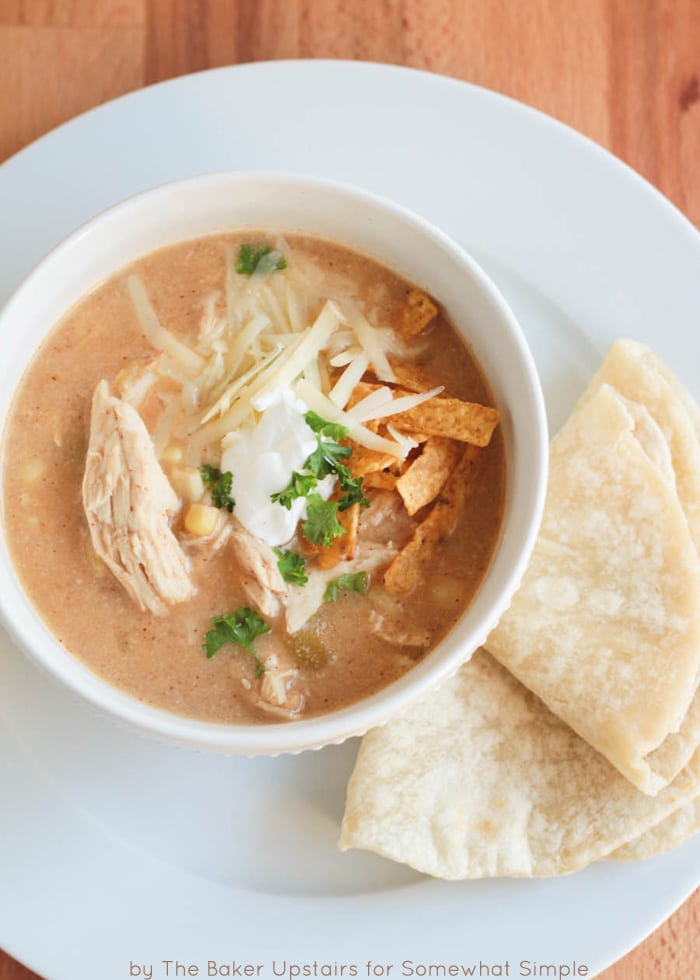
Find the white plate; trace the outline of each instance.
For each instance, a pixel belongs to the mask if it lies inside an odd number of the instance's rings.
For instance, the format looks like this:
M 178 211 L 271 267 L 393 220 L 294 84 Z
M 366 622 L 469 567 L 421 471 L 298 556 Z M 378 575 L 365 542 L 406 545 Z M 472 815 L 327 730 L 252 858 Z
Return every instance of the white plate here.
M 154 966 L 153 978 L 165 976 L 163 959 L 198 965 L 205 977 L 208 961 L 264 964 L 263 978 L 289 964 L 340 964 L 394 964 L 390 977 L 408 976 L 401 963 L 510 963 L 510 976 L 525 976 L 518 963 L 587 964 L 591 973 L 601 970 L 638 942 L 680 903 L 700 881 L 700 838 L 667 857 L 629 866 L 603 863 L 563 880 L 448 883 L 430 880 L 369 854 L 337 852 L 335 843 L 356 742 L 295 758 L 253 761 L 200 756 L 128 735 L 55 687 L 4 640 L 0 661 L 0 945 L 51 980 L 123 980 L 134 963 Z M 378 65 L 312 61 L 245 65 L 194 75 L 135 93 L 76 119 L 23 151 L 0 168 L 0 210 L 4 240 L 0 300 L 50 247 L 83 220 L 124 196 L 172 178 L 227 168 L 283 169 L 343 179 L 377 191 L 417 210 L 466 244 L 500 286 L 523 324 L 540 368 L 552 426 L 559 425 L 612 340 L 625 334 L 652 345 L 700 398 L 700 235 L 665 199 L 609 154 L 552 120 L 495 94 L 438 76 Z

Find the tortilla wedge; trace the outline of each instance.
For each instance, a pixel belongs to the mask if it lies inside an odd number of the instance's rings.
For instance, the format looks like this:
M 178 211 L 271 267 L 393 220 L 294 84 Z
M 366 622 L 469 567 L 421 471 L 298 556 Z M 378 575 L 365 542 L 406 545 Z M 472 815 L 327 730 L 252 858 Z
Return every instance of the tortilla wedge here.
M 646 797 L 484 651 L 478 651 L 457 675 L 410 712 L 365 735 L 349 786 L 340 842 L 341 849 L 365 848 L 439 878 L 458 879 L 509 876 L 551 876 L 576 871 L 622 847 L 695 799 L 700 792 L 700 752 L 696 753 L 684 772 L 653 799 Z
M 609 855 L 609 859 L 622 861 L 643 860 L 666 853 L 680 846 L 700 830 L 700 797 L 696 797 L 690 802 L 685 804 L 658 824 L 646 831 L 639 837 L 629 842 Z
M 638 403 L 632 414 L 628 401 L 607 383 L 597 383 L 552 442 L 548 493 L 542 527 L 527 571 L 508 612 L 485 644 L 495 657 L 643 792 L 653 795 L 666 785 L 695 749 L 696 741 L 683 735 L 682 726 L 695 692 L 700 668 L 700 567 L 670 467 L 663 467 L 650 448 L 664 441 L 651 415 Z

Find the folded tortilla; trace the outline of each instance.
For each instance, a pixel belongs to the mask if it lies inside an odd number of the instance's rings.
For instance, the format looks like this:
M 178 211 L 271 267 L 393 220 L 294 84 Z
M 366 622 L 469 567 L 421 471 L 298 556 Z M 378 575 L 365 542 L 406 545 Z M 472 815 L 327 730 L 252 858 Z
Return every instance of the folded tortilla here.
M 700 751 L 681 775 L 654 798 L 644 795 L 485 652 L 480 650 L 460 672 L 416 708 L 365 735 L 349 785 L 340 847 L 368 849 L 434 876 L 451 879 L 503 876 L 550 876 L 576 871 L 645 833 L 700 794 Z
M 700 795 L 679 809 L 636 839 L 624 845 L 609 855 L 610 859 L 623 861 L 642 860 L 661 855 L 679 847 L 700 830 Z
M 694 495 L 700 485 L 700 449 L 692 422 L 670 385 L 653 365 L 637 357 L 639 346 L 627 343 L 616 346 L 551 447 L 548 493 L 542 526 L 527 572 L 508 612 L 486 642 L 493 655 L 643 792 L 654 795 L 672 780 L 696 750 L 700 737 L 700 701 L 694 701 L 700 669 L 700 565 L 691 525 L 700 536 Z

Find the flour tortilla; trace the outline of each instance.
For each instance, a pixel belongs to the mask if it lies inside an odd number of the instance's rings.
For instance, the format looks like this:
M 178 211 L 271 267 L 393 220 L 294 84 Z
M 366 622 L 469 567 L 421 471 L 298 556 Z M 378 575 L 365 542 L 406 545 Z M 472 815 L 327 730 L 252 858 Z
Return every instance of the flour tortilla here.
M 691 538 L 700 556 L 700 411 L 694 399 L 652 351 L 636 342 L 624 338 L 613 345 L 578 406 L 582 407 L 602 384 L 608 383 L 625 398 L 625 406 L 638 416 L 641 403 L 656 424 L 664 442 L 664 447 L 652 443 L 648 425 L 637 425 L 635 431 L 649 456 L 667 473 L 670 467 L 681 507 L 686 517 Z M 697 691 L 678 733 L 670 734 L 661 747 L 646 757 L 650 768 L 663 783 L 670 782 L 681 770 L 700 743 L 700 695 Z
M 665 464 L 661 447 L 667 437 L 650 412 L 599 379 L 552 442 L 548 491 L 542 527 L 527 572 L 508 612 L 486 642 L 490 652 L 644 793 L 652 795 L 662 790 L 698 745 L 695 729 L 700 706 L 693 706 L 691 732 L 680 730 L 695 694 L 700 668 L 700 564 L 677 489 L 676 468 Z
M 644 795 L 484 651 L 479 651 L 452 679 L 407 714 L 365 735 L 349 786 L 340 842 L 341 849 L 362 847 L 436 877 L 458 879 L 504 876 L 551 876 L 576 871 L 601 858 L 649 830 L 700 794 L 700 752 L 695 755 L 684 772 L 653 799 Z
M 691 536 L 700 555 L 700 442 L 697 435 L 700 424 L 700 413 L 691 396 L 670 373 L 668 369 L 649 349 L 638 343 L 624 339 L 618 341 L 612 346 L 599 370 L 576 408 L 584 406 L 603 384 L 608 384 L 629 401 L 644 406 L 658 426 L 668 447 L 679 500 L 687 519 Z
M 680 846 L 700 830 L 700 795 L 683 806 L 656 826 L 648 830 L 638 838 L 611 853 L 610 859 L 623 861 L 642 860 L 666 853 Z

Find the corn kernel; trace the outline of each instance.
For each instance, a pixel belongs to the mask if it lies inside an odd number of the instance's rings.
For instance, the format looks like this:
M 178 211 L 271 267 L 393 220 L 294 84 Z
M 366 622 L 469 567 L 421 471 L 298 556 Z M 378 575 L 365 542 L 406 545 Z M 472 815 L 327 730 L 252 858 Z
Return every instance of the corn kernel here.
M 218 519 L 218 509 L 210 506 L 194 503 L 189 507 L 185 516 L 184 524 L 187 531 L 194 535 L 204 537 L 212 533 L 215 529 Z
M 38 481 L 46 472 L 46 466 L 43 460 L 35 457 L 29 460 L 22 466 L 21 475 L 24 482 L 28 484 L 32 484 Z
M 174 467 L 170 474 L 170 480 L 172 485 L 175 490 L 186 502 L 194 503 L 200 500 L 204 493 L 204 484 L 199 470 L 193 467 L 186 466 L 184 467 Z
M 183 457 L 183 451 L 181 447 L 176 445 L 168 445 L 163 451 L 161 458 L 163 462 L 170 463 L 178 463 L 182 461 Z

